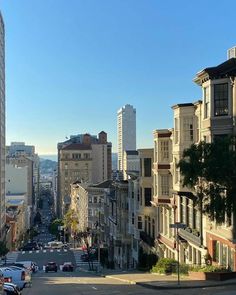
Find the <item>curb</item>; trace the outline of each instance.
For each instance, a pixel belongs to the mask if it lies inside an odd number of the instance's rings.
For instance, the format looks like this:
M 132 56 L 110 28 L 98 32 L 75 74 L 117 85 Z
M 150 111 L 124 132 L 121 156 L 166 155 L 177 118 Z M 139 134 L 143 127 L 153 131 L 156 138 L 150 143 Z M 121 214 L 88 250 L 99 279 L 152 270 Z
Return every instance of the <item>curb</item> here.
M 114 277 L 111 275 L 107 275 L 102 273 L 98 273 L 90 271 L 85 271 L 87 270 L 80 269 L 80 271 L 88 272 L 94 275 L 95 275 L 106 278 L 117 280 L 119 281 L 128 283 L 132 285 L 136 285 L 149 289 L 162 290 L 166 290 L 189 289 L 200 289 L 217 287 L 224 286 L 236 285 L 236 281 L 232 282 L 229 282 L 218 284 L 213 283 L 205 285 L 176 285 L 172 286 L 168 285 L 168 281 L 166 281 L 167 286 L 156 285 L 152 285 L 148 283 L 138 282 L 131 280 Z
M 114 277 L 111 275 L 102 275 L 103 277 L 112 279 L 124 282 L 131 284 L 137 284 L 137 282 L 135 281 L 130 280 L 126 279 L 125 279 Z
M 136 282 L 136 284 L 145 288 L 151 289 L 162 290 L 187 289 L 199 289 L 210 288 L 224 286 L 236 285 L 236 282 L 232 282 L 223 284 L 214 284 L 202 285 L 186 286 L 182 285 L 172 286 L 162 286 L 147 284 L 149 283 Z

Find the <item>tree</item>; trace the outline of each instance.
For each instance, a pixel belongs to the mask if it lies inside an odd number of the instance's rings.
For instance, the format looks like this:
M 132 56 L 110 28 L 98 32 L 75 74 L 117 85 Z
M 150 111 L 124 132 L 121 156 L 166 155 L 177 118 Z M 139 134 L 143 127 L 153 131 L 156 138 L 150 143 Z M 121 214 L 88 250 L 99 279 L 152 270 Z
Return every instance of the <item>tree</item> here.
M 235 215 L 236 211 L 236 149 L 235 138 L 231 137 L 217 138 L 213 143 L 200 142 L 199 144 L 192 144 L 189 149 L 184 150 L 182 159 L 179 162 L 177 166 L 180 168 L 180 172 L 183 177 L 182 184 L 193 189 L 196 197 L 196 201 L 200 208 L 208 215 L 211 220 L 214 220 L 219 223 L 225 222 L 225 218 L 231 219 L 232 211 Z
M 5 242 L 1 241 L 0 242 L 0 256 L 5 256 L 9 251 L 9 249 L 7 247 Z
M 74 240 L 74 244 L 75 244 L 75 240 L 77 235 L 79 231 L 78 224 L 79 226 L 79 218 L 75 210 L 73 209 L 69 209 L 65 215 L 63 221 L 66 228 L 70 230 L 70 231 L 73 236 Z
M 63 220 L 61 219 L 57 219 L 53 220 L 49 227 L 49 232 L 53 235 L 58 236 L 59 234 L 58 226 L 62 226 L 63 224 Z

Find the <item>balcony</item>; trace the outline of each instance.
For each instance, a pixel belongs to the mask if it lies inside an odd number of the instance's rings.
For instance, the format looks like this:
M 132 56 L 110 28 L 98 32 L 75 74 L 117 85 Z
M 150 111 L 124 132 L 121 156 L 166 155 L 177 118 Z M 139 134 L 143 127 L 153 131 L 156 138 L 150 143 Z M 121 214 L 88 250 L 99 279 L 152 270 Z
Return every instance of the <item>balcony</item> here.
M 199 232 L 196 231 L 190 232 L 187 227 L 186 229 L 179 229 L 179 236 L 186 240 L 187 241 L 189 241 L 198 246 L 201 246 L 201 238 Z
M 150 237 L 146 232 L 142 231 L 140 233 L 140 239 L 151 247 L 154 247 L 154 240 L 155 242 L 154 238 Z

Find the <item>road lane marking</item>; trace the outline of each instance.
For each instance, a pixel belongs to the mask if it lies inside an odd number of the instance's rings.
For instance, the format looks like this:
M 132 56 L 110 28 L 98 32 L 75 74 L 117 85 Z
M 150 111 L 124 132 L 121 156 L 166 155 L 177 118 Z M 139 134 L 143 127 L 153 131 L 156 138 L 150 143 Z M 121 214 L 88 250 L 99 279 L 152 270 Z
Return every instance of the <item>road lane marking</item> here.
M 43 250 L 43 253 L 46 253 L 46 250 Z
M 57 249 L 57 252 L 60 252 L 60 249 Z
M 22 251 L 22 254 L 25 254 L 25 251 Z
M 54 252 L 51 248 L 50 252 Z
M 97 290 L 99 290 L 95 287 L 92 287 L 92 289 Z
M 30 255 L 32 252 L 33 251 L 29 251 Z
M 36 250 L 36 253 L 39 253 L 39 250 Z
M 65 250 L 64 248 L 64 252 L 67 252 L 66 248 Z

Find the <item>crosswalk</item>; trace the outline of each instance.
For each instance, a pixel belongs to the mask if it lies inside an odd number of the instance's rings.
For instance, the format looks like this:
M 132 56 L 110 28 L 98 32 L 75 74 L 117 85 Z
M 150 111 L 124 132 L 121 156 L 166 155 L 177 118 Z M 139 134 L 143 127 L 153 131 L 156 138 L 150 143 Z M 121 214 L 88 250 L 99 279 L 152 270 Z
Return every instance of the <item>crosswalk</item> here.
M 6 262 L 7 265 L 8 264 L 15 263 L 19 254 L 19 251 L 12 251 L 14 252 L 9 252 L 6 256 L 6 261 L 5 260 L 4 263 Z
M 81 255 L 85 253 L 81 250 L 74 249 L 76 250 L 72 250 L 74 254 L 75 259 L 77 267 L 89 267 L 89 265 L 88 261 L 84 261 L 81 259 Z M 99 264 L 98 260 L 94 260 L 91 262 L 90 263 L 91 268 L 93 265 L 93 268 L 97 268 Z
M 26 251 L 22 251 L 19 253 L 23 254 L 30 253 L 28 254 L 37 253 L 50 253 L 48 252 L 52 253 L 55 252 L 53 253 L 58 252 L 58 253 L 61 252 L 68 252 L 68 250 L 66 249 L 41 249 L 43 250 L 38 250 Z

